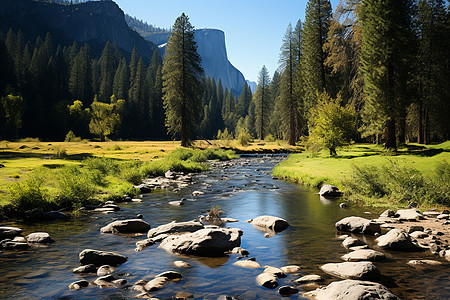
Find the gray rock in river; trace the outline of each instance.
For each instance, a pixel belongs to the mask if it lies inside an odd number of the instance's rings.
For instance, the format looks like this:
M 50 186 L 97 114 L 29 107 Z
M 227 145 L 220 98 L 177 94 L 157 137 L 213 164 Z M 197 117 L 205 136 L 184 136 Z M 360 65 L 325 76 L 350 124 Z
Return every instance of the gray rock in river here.
M 0 242 L 0 249 L 12 250 L 19 249 L 26 249 L 30 247 L 30 246 L 28 243 L 24 242 L 16 241 L 9 239 L 5 239 Z
M 324 265 L 320 267 L 323 271 L 334 276 L 345 279 L 351 279 L 366 280 L 375 281 L 380 278 L 380 273 L 376 266 L 371 262 L 345 262 L 341 263 L 329 263 Z
M 256 278 L 259 285 L 268 288 L 273 289 L 277 287 L 278 285 L 277 277 L 274 274 L 270 273 L 261 273 Z
M 15 227 L 0 226 L 0 241 L 7 238 L 12 239 L 17 236 L 22 234 L 22 229 Z
M 155 241 L 152 239 L 146 239 L 144 240 L 143 240 L 136 242 L 136 246 L 135 250 L 136 252 L 144 250 L 146 248 L 155 244 Z
M 159 247 L 160 247 L 168 251 L 201 256 L 211 256 L 224 255 L 224 253 L 231 250 L 235 247 L 240 246 L 242 232 L 240 229 L 232 228 L 218 228 L 216 229 L 202 229 L 195 232 L 186 234 L 169 236 L 163 240 Z
M 87 287 L 89 284 L 89 282 L 85 280 L 81 280 L 74 282 L 69 285 L 69 288 L 72 289 L 77 290 Z
M 364 243 L 358 239 L 348 236 L 350 237 L 345 238 L 342 244 L 345 248 L 355 247 L 356 246 L 360 246 L 364 245 Z
M 406 232 L 399 229 L 392 229 L 386 234 L 381 236 L 376 239 L 378 246 L 384 249 L 400 251 L 420 251 L 424 249 L 414 244 L 411 239 Z
M 93 264 L 98 267 L 105 265 L 109 265 L 116 266 L 125 262 L 128 260 L 125 256 L 113 252 L 99 251 L 101 250 L 84 249 L 79 255 L 80 262 L 82 265 Z
M 145 283 L 144 289 L 149 292 L 153 292 L 159 290 L 169 281 L 168 278 L 164 277 L 157 277 L 159 278 L 155 278 L 147 283 L 146 285 Z
M 347 217 L 339 221 L 335 225 L 338 231 L 343 231 L 357 233 L 368 234 L 373 235 L 377 233 L 381 233 L 381 229 L 379 224 L 374 223 L 370 220 L 364 218 L 352 216 L 351 217 Z
M 148 238 L 152 238 L 162 234 L 170 234 L 179 233 L 194 232 L 204 228 L 204 225 L 199 222 L 191 221 L 187 222 L 172 222 L 168 224 L 162 225 L 152 229 L 147 233 Z
M 362 250 L 357 250 L 346 254 L 341 257 L 343 260 L 352 262 L 357 261 L 373 261 L 385 259 L 385 255 L 381 252 L 369 249 L 360 249 Z
M 352 280 L 345 280 L 341 281 L 333 282 L 326 287 L 315 290 L 304 294 L 304 296 L 313 298 L 319 300 L 327 300 L 331 299 L 336 300 L 346 300 L 350 299 L 355 300 L 371 300 L 375 299 L 384 300 L 399 300 L 399 298 L 392 293 L 384 286 L 378 283 L 368 281 Z
M 109 265 L 103 265 L 99 267 L 97 271 L 97 276 L 103 276 L 111 274 L 114 272 L 115 268 Z
M 93 264 L 87 264 L 89 265 L 85 265 L 72 269 L 72 272 L 78 274 L 87 274 L 96 273 L 97 271 L 97 269 L 95 265 Z
M 161 273 L 155 276 L 155 278 L 162 277 L 164 277 L 168 279 L 168 280 L 175 281 L 179 280 L 183 277 L 182 276 L 179 272 L 171 271 L 168 271 Z
M 281 296 L 286 297 L 294 295 L 298 293 L 299 291 L 299 290 L 293 287 L 289 286 L 283 286 L 278 289 L 278 292 Z
M 281 218 L 277 217 L 264 215 L 265 216 L 260 216 L 256 218 L 248 220 L 247 222 L 252 224 L 253 225 L 276 232 L 280 232 L 289 227 L 289 225 L 287 221 Z
M 339 188 L 333 185 L 326 184 L 322 186 L 319 192 L 319 195 L 325 197 L 339 197 L 342 195 L 342 191 L 339 190 Z
M 115 221 L 101 228 L 100 231 L 102 233 L 144 233 L 150 230 L 151 226 L 146 222 L 141 219 L 129 219 L 127 220 L 121 220 Z
M 30 243 L 53 243 L 54 241 L 47 232 L 37 232 L 36 233 L 32 233 L 26 236 L 27 241 Z

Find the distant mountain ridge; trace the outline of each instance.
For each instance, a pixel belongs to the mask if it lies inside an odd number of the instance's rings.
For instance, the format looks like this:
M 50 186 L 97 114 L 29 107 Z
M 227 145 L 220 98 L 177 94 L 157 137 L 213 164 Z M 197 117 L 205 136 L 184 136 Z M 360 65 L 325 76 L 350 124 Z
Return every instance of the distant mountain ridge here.
M 242 73 L 232 65 L 227 56 L 227 51 L 225 41 L 225 34 L 223 31 L 216 29 L 196 29 L 193 35 L 198 46 L 198 52 L 202 59 L 202 66 L 205 71 L 206 76 L 213 78 L 216 80 L 220 79 L 222 83 L 222 86 L 232 90 L 236 97 L 240 94 L 245 83 L 245 79 Z M 148 36 L 147 39 L 156 44 L 160 50 L 162 55 L 171 33 L 161 33 Z
M 135 45 L 138 54 L 148 61 L 156 48 L 156 45 L 146 40 L 126 24 L 124 13 L 114 1 L 91 1 L 72 5 L 26 0 L 0 0 L 0 30 L 5 34 L 11 28 L 16 31 L 20 29 L 27 40 L 33 40 L 38 36 L 45 37 L 46 33 L 50 32 L 55 44 L 70 44 L 74 41 L 90 44 L 93 52 L 98 54 L 103 48 L 106 42 L 116 43 L 118 47 L 126 52 L 130 53 Z

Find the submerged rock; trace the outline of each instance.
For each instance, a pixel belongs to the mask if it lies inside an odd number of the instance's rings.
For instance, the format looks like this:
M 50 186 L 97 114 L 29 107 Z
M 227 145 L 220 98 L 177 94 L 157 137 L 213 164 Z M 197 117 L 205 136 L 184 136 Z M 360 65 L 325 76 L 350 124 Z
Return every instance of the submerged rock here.
M 355 300 L 370 300 L 374 299 L 387 300 L 399 300 L 399 298 L 393 294 L 384 286 L 378 283 L 368 281 L 352 280 L 344 280 L 342 281 L 333 282 L 324 288 L 321 288 L 311 292 L 305 293 L 304 296 L 313 298 L 319 300 L 327 300 L 331 299 L 336 300 L 346 300 L 350 299 Z
M 343 263 L 329 263 L 324 265 L 320 267 L 323 271 L 334 276 L 345 279 L 351 279 L 368 280 L 375 281 L 380 278 L 380 272 L 372 262 L 345 262 Z
M 115 221 L 101 228 L 100 231 L 102 233 L 143 233 L 148 231 L 151 227 L 148 223 L 140 219 L 130 219 L 128 220 L 121 220 Z
M 259 227 L 266 228 L 272 231 L 276 232 L 280 232 L 289 227 L 289 225 L 287 221 L 283 219 L 278 217 L 270 216 L 264 215 L 266 216 L 260 216 L 254 219 L 248 220 L 247 222 Z
M 125 262 L 128 260 L 125 256 L 112 252 L 108 252 L 104 251 L 89 249 L 84 249 L 79 255 L 80 262 L 82 265 L 93 264 L 99 267 L 103 265 L 109 265 L 116 266 Z
M 173 236 L 169 236 L 163 240 L 159 247 L 169 251 L 187 254 L 192 254 L 200 256 L 213 256 L 224 255 L 224 253 L 240 246 L 242 232 L 240 229 L 218 228 L 216 229 L 202 229 L 192 233 Z
M 373 235 L 377 233 L 381 233 L 381 229 L 379 224 L 374 223 L 370 220 L 364 218 L 352 216 L 351 217 L 347 217 L 339 221 L 335 225 L 338 231 L 342 231 L 365 234 Z

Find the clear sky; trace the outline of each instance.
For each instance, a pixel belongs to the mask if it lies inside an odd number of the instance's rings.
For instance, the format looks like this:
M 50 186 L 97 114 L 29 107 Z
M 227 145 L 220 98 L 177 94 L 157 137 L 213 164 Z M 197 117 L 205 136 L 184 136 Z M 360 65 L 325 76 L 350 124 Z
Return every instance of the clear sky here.
M 175 19 L 183 13 L 187 14 L 191 23 L 196 29 L 207 28 L 214 28 L 224 31 L 225 35 L 229 61 L 244 74 L 245 79 L 257 82 L 258 73 L 263 65 L 267 67 L 271 76 L 278 67 L 278 60 L 283 36 L 289 23 L 294 27 L 300 18 L 303 22 L 307 0 L 157 0 L 114 0 L 122 9 L 125 13 L 158 27 L 169 28 L 173 26 Z M 333 11 L 339 0 L 331 0 Z

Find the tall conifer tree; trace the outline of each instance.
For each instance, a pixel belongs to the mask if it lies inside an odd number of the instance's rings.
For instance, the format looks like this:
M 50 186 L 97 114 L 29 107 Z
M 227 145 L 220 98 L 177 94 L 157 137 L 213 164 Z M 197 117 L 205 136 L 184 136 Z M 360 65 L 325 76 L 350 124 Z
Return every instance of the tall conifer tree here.
M 166 110 L 166 125 L 171 133 L 177 133 L 181 135 L 181 145 L 185 147 L 190 145 L 194 132 L 199 120 L 201 109 L 201 100 L 203 89 L 203 84 L 204 72 L 201 66 L 201 58 L 197 51 L 197 45 L 194 39 L 194 28 L 189 21 L 189 18 L 184 14 L 177 18 L 173 27 L 171 36 L 167 44 L 165 59 L 163 65 L 163 78 L 164 106 Z
M 267 69 L 264 65 L 261 69 L 258 76 L 258 85 L 257 90 L 253 96 L 255 101 L 255 120 L 256 132 L 260 140 L 263 140 L 267 131 L 267 126 L 269 122 L 270 95 L 269 93 L 270 77 Z

